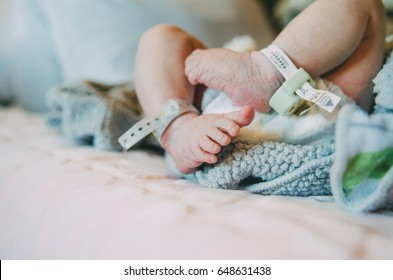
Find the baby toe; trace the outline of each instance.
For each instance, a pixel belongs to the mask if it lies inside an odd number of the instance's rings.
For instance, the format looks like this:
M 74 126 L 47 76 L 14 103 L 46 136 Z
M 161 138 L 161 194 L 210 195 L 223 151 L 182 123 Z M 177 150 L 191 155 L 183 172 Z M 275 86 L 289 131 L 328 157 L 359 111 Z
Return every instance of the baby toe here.
M 212 154 L 216 154 L 220 152 L 221 150 L 221 146 L 215 142 L 210 139 L 209 137 L 205 136 L 201 139 L 201 140 L 199 144 L 202 150 L 208 153 Z
M 228 145 L 231 141 L 231 137 L 230 137 L 225 133 L 219 129 L 215 127 L 213 128 L 212 128 L 208 131 L 207 136 L 212 140 L 218 144 L 222 146 L 224 146 Z
M 224 118 L 220 118 L 215 121 L 215 126 L 222 131 L 226 133 L 230 136 L 232 137 L 236 137 L 240 132 L 240 127 L 233 121 L 229 119 L 222 117 Z

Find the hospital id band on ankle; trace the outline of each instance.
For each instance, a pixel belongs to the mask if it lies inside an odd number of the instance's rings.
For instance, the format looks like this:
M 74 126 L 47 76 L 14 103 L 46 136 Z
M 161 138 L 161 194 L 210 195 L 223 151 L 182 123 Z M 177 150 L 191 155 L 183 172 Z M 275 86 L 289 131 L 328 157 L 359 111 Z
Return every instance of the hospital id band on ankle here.
M 280 114 L 290 114 L 294 112 L 302 102 L 302 99 L 309 101 L 319 106 L 323 109 L 329 112 L 333 111 L 340 101 L 340 97 L 328 91 L 316 89 L 309 83 L 313 83 L 312 79 L 309 76 L 306 71 L 297 69 L 289 57 L 278 47 L 274 45 L 271 45 L 260 51 L 262 53 L 269 59 L 286 80 L 282 86 L 274 94 L 270 100 L 269 104 L 274 110 Z M 299 86 L 298 85 L 306 78 L 306 74 L 308 78 L 306 82 Z
M 120 144 L 124 150 L 128 150 L 137 143 L 150 134 L 153 133 L 157 138 L 160 141 L 162 135 L 168 126 L 178 117 L 188 112 L 200 112 L 190 103 L 186 102 L 182 100 L 173 99 L 169 99 L 162 107 L 162 112 L 156 116 L 150 117 L 145 118 L 138 122 L 120 136 L 118 140 Z

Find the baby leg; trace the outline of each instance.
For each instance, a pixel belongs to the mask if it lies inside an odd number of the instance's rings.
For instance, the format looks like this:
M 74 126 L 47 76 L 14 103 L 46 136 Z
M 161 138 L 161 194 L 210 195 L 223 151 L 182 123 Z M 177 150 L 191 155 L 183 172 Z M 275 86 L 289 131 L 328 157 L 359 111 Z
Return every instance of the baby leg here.
M 312 4 L 291 22 L 277 37 L 273 43 L 285 51 L 297 67 L 302 67 L 313 77 L 324 76 L 340 86 L 346 94 L 352 98 L 367 111 L 370 107 L 372 99 L 371 82 L 381 67 L 384 49 L 385 26 L 383 5 L 380 0 L 318 0 Z M 221 49 L 213 49 L 203 50 L 197 49 L 189 56 L 186 62 L 186 74 L 191 84 L 203 84 L 209 87 L 226 92 L 235 104 L 240 105 L 252 104 L 257 111 L 268 111 L 268 100 L 282 82 L 283 78 L 269 61 L 263 55 L 258 52 L 243 54 Z
M 373 97 L 372 90 L 372 80 L 380 69 L 383 60 L 385 29 L 385 14 L 382 1 L 378 0 L 318 0 L 311 5 L 298 16 L 283 30 L 273 42 L 286 52 L 297 65 L 303 68 L 313 76 L 323 76 L 341 87 L 345 93 L 353 99 L 366 110 L 370 109 Z
M 176 27 L 165 25 L 160 25 L 151 29 L 144 34 L 140 41 L 136 59 L 135 76 L 135 82 L 137 94 L 146 115 L 155 115 L 159 113 L 163 104 L 170 98 L 181 99 L 190 102 L 199 107 L 196 94 L 196 88 L 187 81 L 184 71 L 184 61 L 191 52 L 197 48 L 205 48 L 199 40 Z M 253 107 L 247 106 L 241 110 L 227 114 L 207 115 L 199 115 L 195 113 L 187 113 L 174 120 L 165 131 L 161 137 L 161 145 L 173 158 L 179 170 L 185 173 L 189 173 L 204 162 L 213 163 L 217 160 L 216 154 L 221 150 L 221 146 L 229 144 L 232 138 L 238 135 L 241 127 L 249 124 L 253 120 L 254 112 Z
M 204 48 L 204 46 L 199 40 L 176 27 L 168 25 L 158 25 L 148 30 L 140 39 L 135 61 L 135 84 L 138 98 L 146 115 L 155 115 L 159 113 L 163 104 L 169 99 L 174 98 L 184 100 L 193 103 L 195 95 L 195 88 L 185 79 L 184 70 L 184 62 L 187 56 L 196 48 Z

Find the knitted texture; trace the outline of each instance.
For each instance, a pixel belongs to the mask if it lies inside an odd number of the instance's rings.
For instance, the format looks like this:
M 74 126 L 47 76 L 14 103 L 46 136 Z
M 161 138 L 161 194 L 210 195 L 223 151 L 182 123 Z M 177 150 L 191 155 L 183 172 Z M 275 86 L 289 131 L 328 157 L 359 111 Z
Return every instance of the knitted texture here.
M 190 175 L 184 176 L 188 179 L 193 181 L 202 186 L 210 188 L 246 190 L 250 192 L 266 195 L 272 194 L 281 195 L 299 196 L 322 195 L 330 195 L 329 172 L 334 159 L 334 145 L 331 141 L 321 145 L 311 146 L 292 145 L 284 143 L 268 141 L 267 142 L 240 138 L 234 140 L 231 144 L 223 148 L 222 152 L 218 155 L 219 159 L 217 163 L 212 165 L 203 165 L 201 169 Z

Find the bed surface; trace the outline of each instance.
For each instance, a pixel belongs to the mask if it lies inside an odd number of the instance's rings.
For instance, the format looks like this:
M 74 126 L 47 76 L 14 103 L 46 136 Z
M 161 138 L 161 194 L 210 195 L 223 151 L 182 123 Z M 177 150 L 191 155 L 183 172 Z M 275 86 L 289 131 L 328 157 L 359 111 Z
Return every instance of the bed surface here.
M 205 189 L 171 176 L 161 156 L 144 151 L 133 151 L 126 154 L 114 152 L 99 151 L 87 146 L 78 146 L 48 128 L 43 115 L 29 113 L 16 107 L 0 108 L 0 213 L 0 259 L 393 259 L 393 217 L 387 213 L 352 216 L 340 210 L 330 198 L 302 198 L 252 195 L 247 192 Z

